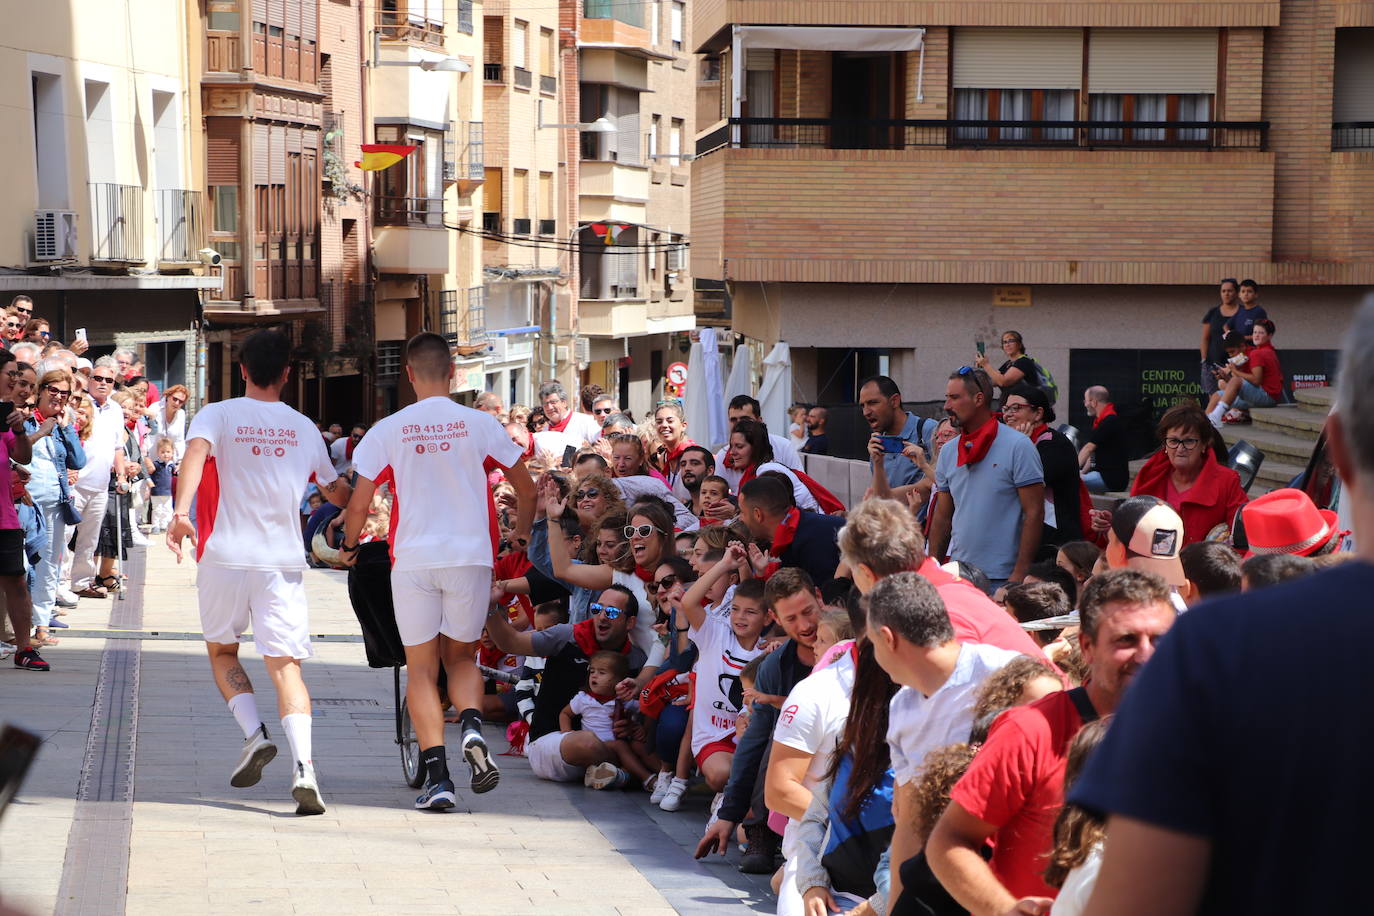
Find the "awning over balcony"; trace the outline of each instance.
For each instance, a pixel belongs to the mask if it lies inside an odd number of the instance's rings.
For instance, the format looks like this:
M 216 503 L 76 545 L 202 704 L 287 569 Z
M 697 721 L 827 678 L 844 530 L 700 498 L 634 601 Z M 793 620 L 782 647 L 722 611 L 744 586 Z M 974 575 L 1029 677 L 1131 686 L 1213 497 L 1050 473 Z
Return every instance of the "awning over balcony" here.
M 820 26 L 737 26 L 734 31 L 737 45 L 740 49 L 755 48 L 834 51 L 908 51 L 921 49 L 925 29 L 919 28 L 840 27 Z

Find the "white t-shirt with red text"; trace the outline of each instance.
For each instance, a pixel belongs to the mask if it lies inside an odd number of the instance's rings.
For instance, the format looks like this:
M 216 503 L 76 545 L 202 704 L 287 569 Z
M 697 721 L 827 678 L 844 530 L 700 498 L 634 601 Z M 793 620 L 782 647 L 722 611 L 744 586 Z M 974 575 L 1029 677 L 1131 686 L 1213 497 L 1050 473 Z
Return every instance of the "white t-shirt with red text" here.
M 763 651 L 758 644 L 750 650 L 741 647 L 728 619 L 708 614 L 700 629 L 689 630 L 688 637 L 698 647 L 699 657 L 694 669 L 696 675 L 692 722 L 691 750 L 694 756 L 711 743 L 728 739 L 735 735 L 737 718 L 743 702 L 743 688 L 739 678 L 741 670 Z
M 813 673 L 797 683 L 784 701 L 773 736 L 774 742 L 813 755 L 803 779 L 803 784 L 809 789 L 822 782 L 832 755 L 840 740 L 848 714 L 855 675 L 855 665 L 852 653 L 846 653 L 824 668 Z
M 457 404 L 446 397 L 434 396 L 411 405 L 375 424 L 355 447 L 352 461 L 356 473 L 379 484 L 389 481 L 395 497 L 392 510 L 390 544 L 396 571 L 466 566 L 492 566 L 494 553 L 494 516 L 484 463 L 489 458 L 505 469 L 514 465 L 523 453 L 494 416 Z
M 302 493 L 311 480 L 324 487 L 338 477 L 314 422 L 284 403 L 242 397 L 206 405 L 195 415 L 187 434 L 187 443 L 198 438 L 208 441 L 210 448 L 196 499 L 197 563 L 221 568 L 299 570 L 306 568 L 300 525 L 299 505 Z

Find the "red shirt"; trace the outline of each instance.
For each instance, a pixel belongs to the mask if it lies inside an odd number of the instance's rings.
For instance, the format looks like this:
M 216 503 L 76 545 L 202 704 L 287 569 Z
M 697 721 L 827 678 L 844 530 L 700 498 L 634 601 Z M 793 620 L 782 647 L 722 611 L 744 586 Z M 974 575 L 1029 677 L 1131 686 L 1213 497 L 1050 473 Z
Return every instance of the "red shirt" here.
M 1043 875 L 1053 844 L 1053 826 L 1064 801 L 1064 774 L 1069 744 L 1082 726 L 1083 720 L 1066 692 L 1056 692 L 1026 706 L 1013 707 L 996 719 L 987 741 L 951 792 L 951 799 L 975 817 L 996 827 L 991 868 L 998 879 L 1014 897 L 1036 896 L 1055 897 L 1058 891 L 1045 883 Z
M 1283 378 L 1277 354 L 1271 344 L 1267 343 L 1260 346 L 1250 347 L 1246 351 L 1250 361 L 1249 371 L 1253 372 L 1256 367 L 1263 367 L 1263 373 L 1260 386 L 1269 396 L 1277 401 L 1281 399 Z
M 526 571 L 533 567 L 525 551 L 513 551 L 495 559 L 493 566 L 493 580 L 499 580 L 510 579 L 523 577 Z M 533 605 L 527 595 L 515 595 L 522 609 L 531 623 L 533 622 Z M 508 593 L 503 593 L 503 601 L 512 596 Z
M 947 573 L 930 557 L 915 571 L 933 585 L 943 600 L 956 637 L 960 642 L 981 643 L 1016 652 L 1046 661 L 1044 653 L 1018 622 L 971 583 Z

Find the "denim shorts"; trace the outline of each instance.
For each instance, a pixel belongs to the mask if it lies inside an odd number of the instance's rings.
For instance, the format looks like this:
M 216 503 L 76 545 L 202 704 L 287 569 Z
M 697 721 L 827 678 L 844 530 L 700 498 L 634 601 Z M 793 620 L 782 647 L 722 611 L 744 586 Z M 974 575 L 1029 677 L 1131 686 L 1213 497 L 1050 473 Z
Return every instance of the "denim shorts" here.
M 1238 398 L 1232 405 L 1233 408 L 1240 409 L 1275 407 L 1277 402 L 1263 388 L 1243 379 Z

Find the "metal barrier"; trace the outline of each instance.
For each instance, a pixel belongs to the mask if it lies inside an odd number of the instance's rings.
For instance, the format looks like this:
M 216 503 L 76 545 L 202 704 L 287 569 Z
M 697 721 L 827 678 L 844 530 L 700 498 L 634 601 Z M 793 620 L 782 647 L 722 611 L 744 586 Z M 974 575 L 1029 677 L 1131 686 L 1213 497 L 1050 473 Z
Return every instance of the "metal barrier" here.
M 143 190 L 138 186 L 107 183 L 91 183 L 90 188 L 91 195 L 92 261 L 141 262 L 145 260 L 143 249 Z

